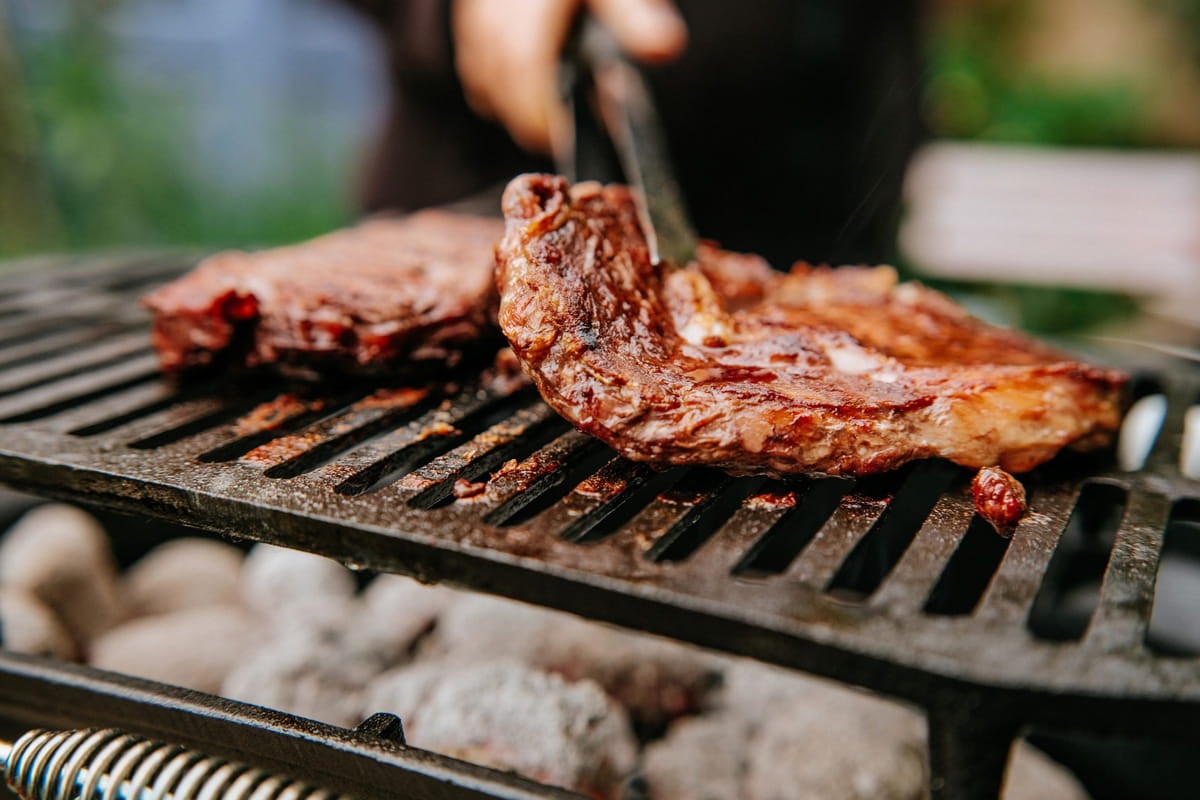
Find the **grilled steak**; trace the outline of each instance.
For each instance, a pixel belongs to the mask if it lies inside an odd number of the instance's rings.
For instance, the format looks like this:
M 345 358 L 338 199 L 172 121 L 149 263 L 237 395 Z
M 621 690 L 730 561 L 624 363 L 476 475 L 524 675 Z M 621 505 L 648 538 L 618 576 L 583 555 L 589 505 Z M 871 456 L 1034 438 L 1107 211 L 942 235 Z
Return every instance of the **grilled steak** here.
M 545 400 L 578 428 L 605 441 L 628 458 L 659 464 L 703 464 L 736 473 L 860 475 L 888 470 L 915 459 L 940 456 L 966 466 L 1027 471 L 1066 447 L 1090 448 L 1106 442 L 1118 425 L 1123 374 L 1078 363 L 1018 334 L 979 322 L 943 295 L 914 283 L 899 284 L 891 268 L 814 268 L 799 264 L 786 274 L 772 272 L 763 260 L 704 246 L 698 262 L 682 267 L 652 265 L 628 189 L 584 183 L 571 188 L 562 178 L 528 174 L 511 182 L 503 199 L 507 230 L 497 249 L 501 329 Z
M 155 314 L 153 340 L 165 371 L 177 372 L 218 362 L 249 365 L 274 364 L 290 368 L 334 368 L 360 372 L 385 370 L 415 358 L 453 361 L 492 330 L 495 305 L 492 246 L 502 230 L 498 220 L 429 211 L 401 219 L 377 219 L 300 244 L 255 253 L 225 252 L 207 259 L 189 274 L 153 292 L 143 301 Z

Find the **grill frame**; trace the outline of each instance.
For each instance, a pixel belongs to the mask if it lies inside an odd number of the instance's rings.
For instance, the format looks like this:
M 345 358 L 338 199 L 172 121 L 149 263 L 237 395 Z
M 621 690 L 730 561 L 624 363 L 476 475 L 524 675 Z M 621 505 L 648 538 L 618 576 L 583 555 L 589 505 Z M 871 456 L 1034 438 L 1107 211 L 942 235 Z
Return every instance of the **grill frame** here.
M 200 752 L 294 775 L 323 788 L 366 800 L 393 800 L 398 796 L 435 800 L 581 800 L 577 794 L 405 745 L 398 718 L 383 713 L 369 718 L 352 731 L 229 700 L 145 680 L 32 656 L 0 652 L 0 720 L 13 729 L 8 736 L 36 727 L 69 728 L 113 726 L 135 734 L 195 748 Z
M 604 512 L 623 519 L 630 507 L 607 507 L 575 491 L 523 523 L 519 503 L 531 488 L 554 492 L 578 475 L 577 463 L 604 462 L 587 438 L 565 429 L 539 401 L 467 390 L 450 410 L 356 407 L 347 411 L 374 433 L 348 453 L 296 477 L 266 477 L 271 463 L 197 461 L 236 438 L 230 421 L 164 442 L 162 432 L 220 410 L 221 403 L 196 390 L 178 405 L 170 405 L 171 389 L 156 380 L 151 356 L 124 344 L 140 319 L 133 299 L 153 282 L 187 267 L 191 258 L 155 254 L 87 260 L 73 268 L 51 261 L 0 283 L 0 418 L 16 420 L 0 424 L 0 480 L 21 490 L 327 555 L 358 568 L 406 574 L 518 599 L 855 684 L 921 706 L 929 715 L 936 797 L 995 797 L 1008 744 L 1027 725 L 1054 732 L 1200 739 L 1200 659 L 1157 656 L 1144 643 L 1162 537 L 1172 502 L 1200 495 L 1200 484 L 1177 469 L 1184 414 L 1200 395 L 1200 375 L 1182 372 L 1159 376 L 1168 397 L 1168 414 L 1143 471 L 1052 472 L 1032 488 L 1031 506 L 973 614 L 933 617 L 921 608 L 971 520 L 971 502 L 960 481 L 940 496 L 876 592 L 862 605 L 840 602 L 825 591 L 835 571 L 891 504 L 889 497 L 850 492 L 814 530 L 781 575 L 731 578 L 730 572 L 779 520 L 802 521 L 804 502 L 830 487 L 826 481 L 790 486 L 803 495 L 796 510 L 750 499 L 761 487 L 697 472 L 659 476 L 619 461 L 604 468 L 629 499 L 637 513 L 599 541 L 577 544 L 561 537 L 600 515 L 586 533 L 611 527 Z M 1092 624 L 1081 640 L 1069 643 L 1039 641 L 1025 625 L 1045 568 L 1085 481 L 1116 486 L 1129 494 Z M 404 443 L 420 448 L 420 431 L 398 427 L 414 422 L 463 424 L 461 417 L 495 425 L 435 452 L 436 462 L 400 458 L 393 466 L 418 468 L 406 479 L 372 492 L 341 494 L 335 487 Z M 6 368 L 6 331 L 32 330 L 56 318 L 75 324 L 117 327 L 116 341 L 30 363 L 28 340 L 19 365 Z M 535 472 L 527 481 L 519 470 L 500 497 L 426 508 L 446 495 L 449 483 L 422 483 L 415 478 L 488 475 L 509 451 L 529 455 Z M 346 434 L 337 417 L 320 421 L 327 409 L 311 410 L 291 445 L 301 448 Z M 72 436 L 72 431 L 155 402 L 162 407 L 92 436 Z M 918 488 L 940 468 L 917 464 L 908 480 Z M 99 391 L 91 400 L 44 413 L 72 396 Z M 325 438 L 304 438 L 315 426 Z

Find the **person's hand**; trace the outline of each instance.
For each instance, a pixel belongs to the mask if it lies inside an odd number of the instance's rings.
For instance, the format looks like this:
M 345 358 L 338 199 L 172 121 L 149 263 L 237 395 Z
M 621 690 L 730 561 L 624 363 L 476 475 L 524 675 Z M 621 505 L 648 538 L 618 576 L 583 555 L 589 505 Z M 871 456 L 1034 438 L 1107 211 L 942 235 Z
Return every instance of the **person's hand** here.
M 566 126 L 565 114 L 558 95 L 557 81 L 560 55 L 577 13 L 587 7 L 613 34 L 627 53 L 646 63 L 666 62 L 678 56 L 686 43 L 687 28 L 671 0 L 454 0 L 452 19 L 457 68 L 468 102 L 479 115 L 498 120 L 523 148 L 548 153 L 555 138 Z

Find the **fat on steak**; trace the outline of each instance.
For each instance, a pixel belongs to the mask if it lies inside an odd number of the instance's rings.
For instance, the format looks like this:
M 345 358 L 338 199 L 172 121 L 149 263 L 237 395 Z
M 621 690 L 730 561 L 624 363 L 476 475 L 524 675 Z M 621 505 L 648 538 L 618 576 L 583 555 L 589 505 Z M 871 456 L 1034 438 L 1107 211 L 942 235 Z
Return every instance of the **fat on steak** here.
M 1028 471 L 1066 447 L 1085 449 L 1104 445 L 1118 426 L 1125 376 L 1114 370 L 1082 364 L 1020 334 L 979 321 L 942 294 L 915 283 L 899 284 L 892 268 L 795 266 L 790 273 L 774 273 L 762 259 L 703 246 L 697 263 L 682 266 L 652 265 L 628 188 L 587 183 L 571 186 L 561 177 L 524 174 L 508 184 L 503 203 L 507 229 L 497 248 L 500 326 L 517 358 L 548 404 L 578 428 L 601 439 L 630 459 L 661 465 L 708 465 L 736 473 L 861 475 L 886 471 L 918 458 L 942 457 L 965 466 Z

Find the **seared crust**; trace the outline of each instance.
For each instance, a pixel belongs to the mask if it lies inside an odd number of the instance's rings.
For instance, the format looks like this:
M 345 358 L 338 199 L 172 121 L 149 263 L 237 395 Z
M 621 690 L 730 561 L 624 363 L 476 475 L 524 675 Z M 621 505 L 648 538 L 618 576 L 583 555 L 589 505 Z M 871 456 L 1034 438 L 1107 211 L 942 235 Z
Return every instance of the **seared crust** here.
M 704 464 L 736 473 L 861 475 L 889 470 L 911 460 L 941 456 L 968 467 L 998 466 L 1017 472 L 1033 468 L 1067 446 L 1094 447 L 1105 443 L 1118 426 L 1124 374 L 1082 364 L 1017 334 L 976 320 L 943 295 L 913 282 L 897 285 L 895 272 L 888 267 L 826 269 L 797 265 L 790 274 L 773 273 L 761 259 L 703 246 L 699 262 L 680 268 L 652 266 L 628 189 L 587 183 L 571 187 L 560 177 L 527 174 L 511 181 L 503 200 L 507 231 L 496 249 L 501 327 L 525 370 L 550 405 L 581 430 L 600 438 L 630 459 L 664 465 Z
M 495 306 L 492 247 L 503 229 L 498 220 L 428 211 L 403 218 L 374 220 L 297 245 L 250 253 L 232 251 L 213 255 L 188 274 L 148 295 L 143 302 L 155 313 L 153 341 L 165 371 L 176 372 L 221 361 L 247 365 L 273 364 L 356 371 L 380 371 L 414 359 L 453 360 L 493 329 Z

